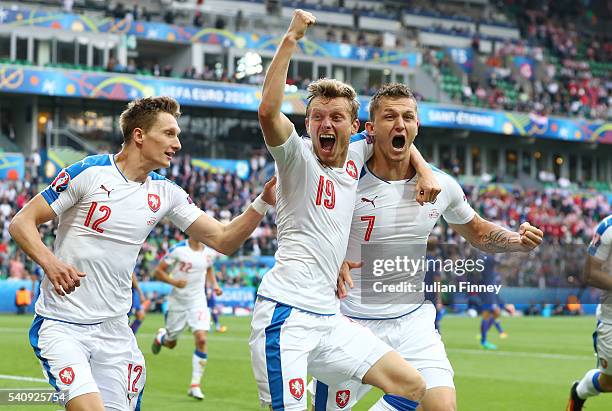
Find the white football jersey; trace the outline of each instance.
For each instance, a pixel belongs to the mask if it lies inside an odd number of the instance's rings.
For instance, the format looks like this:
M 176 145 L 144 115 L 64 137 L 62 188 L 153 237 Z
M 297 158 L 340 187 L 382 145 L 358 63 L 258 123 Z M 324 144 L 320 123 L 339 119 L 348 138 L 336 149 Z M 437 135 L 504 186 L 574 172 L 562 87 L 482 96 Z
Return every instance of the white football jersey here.
M 428 203 L 422 206 L 416 202 L 416 193 L 417 175 L 410 180 L 387 181 L 380 179 L 371 172 L 366 165 L 359 181 L 346 258 L 347 260 L 357 262 L 362 261 L 362 245 L 369 244 L 421 244 L 426 246 L 429 235 L 441 214 L 447 222 L 454 224 L 465 224 L 472 220 L 475 214 L 458 183 L 450 176 L 434 168 L 435 174 L 442 191 L 434 204 Z M 412 304 L 361 304 L 361 269 L 352 269 L 351 273 L 354 284 L 347 297 L 341 301 L 341 312 L 349 317 L 369 319 L 383 319 L 397 317 L 408 313 L 417 307 Z
M 598 224 L 596 231 L 590 244 L 588 250 L 590 255 L 605 262 L 604 270 L 608 269 L 608 274 L 612 275 L 612 215 L 609 215 Z M 612 292 L 606 291 L 602 291 L 600 302 L 600 306 L 598 310 L 598 316 L 599 320 L 607 324 L 612 324 Z
M 278 147 L 268 147 L 276 162 L 278 179 L 277 186 L 276 221 L 278 232 L 278 249 L 275 255 L 275 266 L 264 277 L 257 293 L 263 297 L 318 314 L 336 314 L 339 309 L 339 302 L 335 294 L 339 268 L 345 256 L 359 175 L 364 163 L 372 154 L 371 140 L 363 134 L 352 136 L 345 165 L 339 169 L 322 165 L 314 152 L 310 140 L 301 139 L 294 130 L 286 142 Z
M 204 247 L 198 251 L 192 249 L 189 245 L 188 241 L 184 240 L 176 244 L 171 248 L 162 260 L 168 264 L 170 268 L 168 272 L 174 279 L 187 281 L 186 287 L 182 288 L 173 287 L 168 299 L 169 303 L 169 310 L 176 311 L 184 311 L 196 308 L 207 307 L 205 291 L 206 274 L 207 270 L 212 264 L 212 260 L 211 253 Z
M 54 247 L 54 253 L 60 261 L 72 265 L 86 274 L 74 292 L 62 297 L 56 293 L 48 278 L 44 277 L 35 310 L 41 316 L 75 323 L 90 324 L 129 313 L 131 303 L 131 277 L 140 248 L 156 223 L 166 216 L 180 229 L 184 231 L 203 213 L 191 200 L 183 189 L 153 171 L 143 183 L 127 180 L 116 166 L 112 153 L 88 157 L 59 172 L 52 184 L 41 193 L 59 218 L 59 222 Z

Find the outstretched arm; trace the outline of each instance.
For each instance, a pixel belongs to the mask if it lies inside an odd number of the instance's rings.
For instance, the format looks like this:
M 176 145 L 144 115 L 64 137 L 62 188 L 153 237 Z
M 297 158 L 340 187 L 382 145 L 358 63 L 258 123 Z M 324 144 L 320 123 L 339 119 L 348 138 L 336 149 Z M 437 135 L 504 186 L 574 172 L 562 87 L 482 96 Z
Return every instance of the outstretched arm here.
M 242 214 L 235 218 L 229 224 L 224 224 L 204 213 L 185 231 L 188 235 L 225 255 L 231 255 L 249 238 L 252 233 L 258 226 L 265 214 L 265 210 L 269 207 L 275 205 L 276 199 L 275 193 L 276 185 L 276 177 L 274 177 L 264 186 L 264 191 Z
M 542 231 L 526 222 L 521 225 L 518 232 L 514 232 L 484 219 L 476 214 L 471 221 L 465 224 L 449 224 L 450 226 L 475 247 L 485 252 L 490 253 L 516 252 L 520 251 L 525 252 L 529 252 L 541 244 L 543 237 Z
M 294 11 L 293 18 L 275 54 L 266 74 L 263 86 L 262 100 L 258 110 L 259 121 L 261 126 L 266 144 L 272 147 L 281 145 L 288 139 L 293 129 L 293 123 L 281 112 L 288 69 L 291 58 L 298 42 L 304 35 L 309 25 L 315 24 L 315 17 L 310 13 L 298 9 Z
M 589 255 L 588 254 L 587 258 L 584 271 L 585 280 L 586 284 L 606 291 L 612 291 L 612 276 L 608 271 L 604 270 L 603 264 L 604 262 L 596 257 Z

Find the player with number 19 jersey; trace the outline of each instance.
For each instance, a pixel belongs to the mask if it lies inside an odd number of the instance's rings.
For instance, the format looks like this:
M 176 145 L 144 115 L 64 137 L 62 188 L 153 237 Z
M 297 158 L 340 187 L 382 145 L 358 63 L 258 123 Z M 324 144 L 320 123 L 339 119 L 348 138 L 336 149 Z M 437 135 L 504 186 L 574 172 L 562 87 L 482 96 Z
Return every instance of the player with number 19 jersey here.
M 310 141 L 301 139 L 295 131 L 282 146 L 268 147 L 275 160 L 279 177 L 277 191 L 277 205 L 278 249 L 275 255 L 276 264 L 263 278 L 257 294 L 262 297 L 318 314 L 336 314 L 339 309 L 339 302 L 335 294 L 338 272 L 346 251 L 348 234 L 359 174 L 365 162 L 372 154 L 373 150 L 370 138 L 365 134 L 356 134 L 351 139 L 344 167 L 334 168 L 322 165 L 314 152 Z
M 40 295 L 36 304 L 36 313 L 43 317 L 82 324 L 92 324 L 128 314 L 131 302 L 131 274 L 141 246 L 155 225 L 166 215 L 179 228 L 184 232 L 203 212 L 193 204 L 186 192 L 180 187 L 152 171 L 144 183 L 127 180 L 115 164 L 112 153 L 88 157 L 61 171 L 50 186 L 41 193 L 59 218 L 59 223 L 54 248 L 55 255 L 62 261 L 75 267 L 86 274 L 79 287 L 71 294 L 59 296 L 48 279 L 43 278 Z

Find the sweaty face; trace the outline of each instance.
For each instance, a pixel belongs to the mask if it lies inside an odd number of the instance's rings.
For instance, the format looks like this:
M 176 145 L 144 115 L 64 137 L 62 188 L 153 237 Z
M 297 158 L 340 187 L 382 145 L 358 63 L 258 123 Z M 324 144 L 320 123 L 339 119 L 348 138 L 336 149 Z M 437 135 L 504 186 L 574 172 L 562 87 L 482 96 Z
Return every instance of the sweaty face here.
M 157 115 L 156 121 L 148 131 L 143 131 L 142 149 L 142 153 L 146 160 L 154 164 L 154 168 L 165 168 L 169 167 L 172 159 L 177 152 L 181 149 L 181 145 L 178 136 L 180 132 L 176 118 L 167 112 L 162 112 Z
M 366 128 L 369 134 L 375 137 L 374 149 L 389 161 L 401 161 L 405 159 L 418 132 L 418 124 L 416 102 L 412 99 L 403 97 L 399 98 L 388 98 L 386 97 L 381 99 L 380 104 L 371 122 L 366 123 Z
M 359 121 L 352 119 L 350 107 L 350 102 L 345 98 L 339 98 L 327 99 L 320 97 L 315 97 L 310 104 L 309 116 L 306 119 L 306 127 L 312 140 L 315 153 L 321 162 L 327 166 L 342 167 L 346 159 L 350 137 L 356 132 L 359 126 Z

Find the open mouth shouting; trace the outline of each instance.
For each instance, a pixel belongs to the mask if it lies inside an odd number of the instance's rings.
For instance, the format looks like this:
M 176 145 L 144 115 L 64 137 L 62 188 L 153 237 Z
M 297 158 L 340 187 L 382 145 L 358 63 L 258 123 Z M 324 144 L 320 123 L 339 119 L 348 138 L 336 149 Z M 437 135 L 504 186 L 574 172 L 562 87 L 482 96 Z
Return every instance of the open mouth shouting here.
M 392 145 L 396 152 L 397 151 L 402 151 L 406 145 L 406 137 L 403 135 L 395 135 L 392 139 Z
M 327 154 L 331 154 L 333 151 L 336 141 L 336 136 L 335 136 L 331 134 L 321 134 L 319 137 L 319 141 L 322 152 L 326 153 Z

